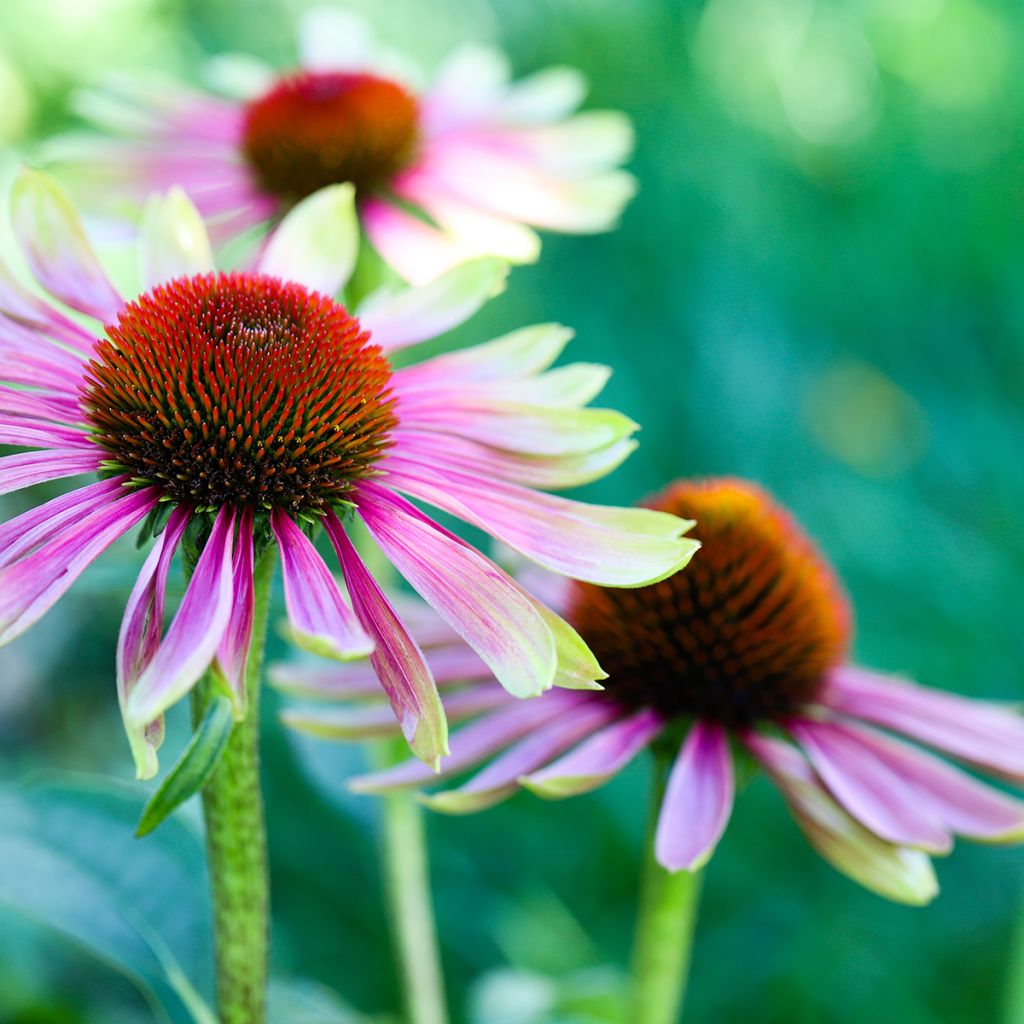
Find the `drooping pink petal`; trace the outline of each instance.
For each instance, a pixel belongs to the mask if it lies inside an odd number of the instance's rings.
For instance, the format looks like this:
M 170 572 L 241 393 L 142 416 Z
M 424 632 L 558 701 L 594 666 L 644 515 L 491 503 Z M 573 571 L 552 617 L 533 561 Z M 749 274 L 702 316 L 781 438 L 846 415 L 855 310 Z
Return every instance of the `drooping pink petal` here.
M 247 709 L 246 677 L 254 620 L 254 569 L 253 512 L 251 507 L 244 507 L 238 512 L 232 571 L 233 591 L 231 615 L 217 650 L 215 668 L 224 680 L 232 696 L 237 718 L 243 717 Z
M 123 493 L 124 476 L 81 487 L 35 507 L 0 525 L 0 567 L 10 564 L 26 553 L 58 534 L 66 525 L 79 521 L 91 512 L 114 502 L 117 496 Z
M 119 633 L 116 658 L 118 700 L 124 717 L 129 694 L 159 648 L 163 627 L 165 592 L 170 565 L 192 510 L 185 506 L 178 506 L 172 513 L 163 531 L 157 538 L 140 572 L 126 605 Z M 156 750 L 162 738 L 162 724 L 159 719 L 140 725 L 124 720 L 139 779 L 150 778 L 157 772 Z
M 92 507 L 83 507 L 84 516 L 76 519 L 71 526 L 53 534 L 39 549 L 0 570 L 0 644 L 8 643 L 35 623 L 67 590 L 90 563 L 115 540 L 143 520 L 159 499 L 159 491 L 147 487 L 113 501 L 113 495 L 94 492 Z
M 188 506 L 179 505 L 172 512 L 164 529 L 155 540 L 152 548 L 139 574 L 125 607 L 119 634 L 116 659 L 117 665 L 118 690 L 124 704 L 129 693 L 158 650 L 163 630 L 163 619 L 166 584 L 171 563 L 192 511 Z
M 24 169 L 12 187 L 12 225 L 34 276 L 50 293 L 72 308 L 95 317 L 105 323 L 113 323 L 124 303 L 105 274 L 86 236 L 77 213 L 65 192 L 50 177 L 30 169 Z
M 424 796 L 421 800 L 433 809 L 452 814 L 472 813 L 493 806 L 515 793 L 520 786 L 520 779 L 538 769 L 578 742 L 604 726 L 621 712 L 611 701 L 591 700 L 578 706 L 571 715 L 552 715 L 551 719 L 511 747 L 461 787 Z M 548 698 L 538 698 L 538 704 Z
M 481 762 L 494 752 L 527 735 L 557 714 L 573 715 L 588 701 L 583 695 L 561 691 L 554 691 L 540 699 L 515 703 L 483 717 L 456 731 L 450 737 L 451 754 L 443 760 L 440 771 L 435 773 L 429 766 L 411 759 L 389 769 L 351 779 L 348 788 L 361 793 L 378 793 L 419 786 L 456 775 Z
M 126 708 L 126 717 L 130 725 L 145 727 L 188 692 L 211 665 L 231 615 L 233 594 L 232 555 L 235 512 L 226 506 L 219 511 L 178 610 L 157 650 L 129 692 Z
M 888 728 L 1017 782 L 1024 782 L 1024 718 L 1013 709 L 929 688 L 914 683 L 849 666 L 832 671 L 824 701 L 835 710 Z
M 655 839 L 655 851 L 658 862 L 670 871 L 686 870 L 695 871 L 707 863 L 724 831 L 732 811 L 734 796 L 734 776 L 732 755 L 724 728 L 719 723 L 697 720 L 693 725 L 671 771 L 659 816 Z
M 69 450 L 52 449 L 11 455 L 0 458 L 0 494 L 7 494 L 35 484 L 97 471 L 101 458 L 99 450 Z
M 994 842 L 1016 842 L 1024 838 L 1024 803 L 978 781 L 956 768 L 921 750 L 895 740 L 867 727 L 843 725 L 838 727 L 846 731 L 915 790 L 922 805 L 950 831 L 973 839 Z
M 644 709 L 607 726 L 568 754 L 543 768 L 521 778 L 519 783 L 542 797 L 562 798 L 587 792 L 603 784 L 623 769 L 642 750 L 651 742 L 664 727 L 664 719 L 654 710 Z
M 344 660 L 366 656 L 374 650 L 374 643 L 341 596 L 336 583 L 311 541 L 283 510 L 275 508 L 271 517 L 271 524 L 280 549 L 287 613 L 296 643 L 303 648 L 328 657 Z
M 782 741 L 748 732 L 742 739 L 779 788 L 807 841 L 835 868 L 855 881 L 885 898 L 912 905 L 922 905 L 931 901 L 939 891 L 930 860 L 923 852 L 891 844 L 880 838 L 847 813 L 831 796 L 799 752 Z
M 532 696 L 552 687 L 557 667 L 557 654 L 552 633 L 535 607 L 493 563 L 439 527 L 408 502 L 375 483 L 362 482 L 357 499 L 358 510 L 372 535 L 402 575 L 490 667 L 500 683 L 516 696 Z
M 807 755 L 816 771 L 830 791 L 851 815 L 882 838 L 897 845 L 919 848 L 932 853 L 947 853 L 951 847 L 951 835 L 931 808 L 926 806 L 912 787 L 856 735 L 835 722 L 796 720 L 788 723 L 789 730 Z
M 442 465 L 436 471 L 395 454 L 387 461 L 388 484 L 451 513 L 484 530 L 550 571 L 605 586 L 637 586 L 653 583 L 683 568 L 699 547 L 699 543 L 682 535 L 691 523 L 648 509 L 620 509 L 577 502 L 491 479 L 475 478 Z
M 334 512 L 329 511 L 325 520 L 325 526 L 339 559 L 357 618 L 375 643 L 370 659 L 410 748 L 425 763 L 438 767 L 441 758 L 448 753 L 448 736 L 445 715 L 435 683 L 421 650 L 366 567 Z

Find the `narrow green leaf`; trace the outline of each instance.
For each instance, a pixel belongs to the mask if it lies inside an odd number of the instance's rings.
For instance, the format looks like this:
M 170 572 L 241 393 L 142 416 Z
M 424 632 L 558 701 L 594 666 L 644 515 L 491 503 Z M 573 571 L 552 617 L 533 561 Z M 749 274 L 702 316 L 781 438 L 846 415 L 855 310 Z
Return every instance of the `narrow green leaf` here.
M 212 701 L 203 719 L 181 757 L 150 799 L 144 809 L 135 833 L 138 838 L 149 834 L 183 803 L 204 787 L 212 775 L 227 745 L 233 726 L 233 713 L 231 701 L 226 696 L 217 696 Z

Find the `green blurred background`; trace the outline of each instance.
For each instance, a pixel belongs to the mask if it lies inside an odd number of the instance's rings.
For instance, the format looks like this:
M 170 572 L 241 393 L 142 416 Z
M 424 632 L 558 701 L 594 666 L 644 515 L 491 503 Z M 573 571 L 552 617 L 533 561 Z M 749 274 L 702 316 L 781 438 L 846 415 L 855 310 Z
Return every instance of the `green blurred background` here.
M 570 356 L 615 366 L 606 401 L 643 423 L 641 450 L 611 478 L 587 489 L 589 498 L 627 503 L 679 475 L 737 473 L 763 482 L 796 511 L 841 569 L 857 608 L 856 654 L 862 662 L 960 692 L 1012 699 L 1024 697 L 1021 596 L 1024 488 L 1024 64 L 1024 7 L 1009 0 L 631 0 L 370 0 L 356 4 L 388 39 L 434 60 L 461 40 L 496 41 L 521 73 L 556 62 L 583 67 L 593 84 L 589 106 L 623 108 L 636 119 L 639 195 L 617 233 L 592 239 L 548 238 L 541 264 L 515 271 L 509 291 L 462 333 L 473 339 L 536 320 L 563 320 L 579 331 Z M 892 907 L 837 875 L 806 848 L 774 790 L 760 780 L 741 795 L 731 827 L 708 873 L 687 1018 L 693 1022 L 970 1022 L 1024 1019 L 1024 998 L 1012 997 L 1024 864 L 1020 851 L 960 846 L 938 869 L 944 893 L 928 910 Z M 555 806 L 524 796 L 474 819 L 429 819 L 444 960 L 458 1021 L 476 1024 L 575 1024 L 613 1020 L 630 939 L 647 770 L 640 764 L 603 792 Z M 375 804 L 345 795 L 342 779 L 363 764 L 360 750 L 295 742 L 278 727 L 270 697 L 264 727 L 278 973 L 323 984 L 366 1015 L 394 1012 L 398 1003 L 381 909 Z M 209 54 L 243 50 L 288 67 L 300 1 L 6 0 L 0 7 L 0 134 L 5 172 L 40 140 L 71 126 L 68 93 L 114 72 L 156 68 L 195 79 Z M 131 777 L 113 695 L 113 648 L 134 555 L 128 546 L 93 569 L 37 629 L 0 653 L 0 781 L 6 784 L 50 768 Z M 38 925 L 0 909 L 0 1022 L 119 1024 L 153 1019 L 142 996 L 120 975 Z M 189 874 L 145 881 L 149 899 L 190 901 Z M 122 842 L 113 853 L 131 875 L 139 846 Z M 85 826 L 73 816 L 57 833 L 85 843 Z M 187 823 L 165 841 L 192 849 Z M 6 515 L 30 501 L 22 494 L 1 506 Z M 179 715 L 168 748 L 183 740 Z

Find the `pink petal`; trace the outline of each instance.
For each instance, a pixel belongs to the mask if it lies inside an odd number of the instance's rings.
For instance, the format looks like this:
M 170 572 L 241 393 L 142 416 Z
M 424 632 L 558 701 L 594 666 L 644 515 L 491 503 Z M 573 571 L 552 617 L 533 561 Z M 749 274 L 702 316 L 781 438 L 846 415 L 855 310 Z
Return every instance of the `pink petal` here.
M 233 697 L 237 717 L 243 717 L 247 708 L 246 676 L 254 621 L 254 572 L 253 511 L 249 506 L 239 510 L 232 568 L 233 590 L 231 617 L 217 650 L 215 668 L 224 680 Z
M 90 512 L 100 507 L 106 507 L 123 494 L 124 476 L 82 487 L 29 510 L 0 526 L 0 567 L 10 564 L 27 552 L 59 533 L 66 525 L 79 521 Z
M 341 660 L 363 657 L 374 650 L 374 642 L 359 623 L 355 615 L 342 598 L 337 585 L 311 541 L 283 510 L 275 509 L 270 519 L 281 553 L 286 606 L 295 641 L 300 646 L 315 653 Z
M 587 233 L 607 230 L 614 225 L 625 205 L 635 193 L 636 185 L 631 176 L 622 171 L 607 171 L 573 180 L 547 173 L 527 161 L 465 138 L 436 143 L 420 156 L 419 174 L 429 178 L 435 188 L 444 194 L 500 216 L 540 227 L 571 233 Z
M 928 688 L 914 683 L 849 666 L 833 671 L 825 700 L 834 709 L 899 732 L 973 764 L 1018 782 L 1024 782 L 1024 719 L 1015 711 L 994 704 Z
M 25 168 L 12 186 L 12 225 L 34 276 L 48 291 L 67 305 L 107 323 L 115 321 L 124 303 L 105 274 L 86 236 L 77 213 L 69 197 L 50 177 Z
M 558 798 L 580 794 L 598 787 L 622 770 L 641 750 L 645 749 L 664 727 L 664 720 L 654 711 L 645 709 L 607 726 L 568 754 L 538 771 L 522 777 L 519 783 L 542 797 Z
M 838 805 L 798 751 L 782 741 L 748 732 L 742 740 L 778 786 L 798 825 L 810 844 L 835 868 L 863 886 L 888 899 L 912 905 L 924 905 L 937 895 L 938 887 L 929 858 L 923 852 L 890 844 L 862 825 Z
M 867 728 L 852 726 L 841 726 L 914 789 L 922 806 L 950 831 L 973 839 L 997 842 L 1017 842 L 1024 838 L 1024 803 L 1006 795 L 933 756 Z
M 0 259 L 0 313 L 31 329 L 59 339 L 83 352 L 90 352 L 94 341 L 83 328 L 43 301 L 19 283 L 5 262 Z
M 499 682 L 517 696 L 532 696 L 552 687 L 558 663 L 553 635 L 538 610 L 495 565 L 417 510 L 410 503 L 375 483 L 365 482 L 360 486 L 357 502 L 360 514 L 371 533 L 397 569 L 450 626 L 455 629 L 491 668 Z
M 934 853 L 945 853 L 952 847 L 950 834 L 932 808 L 928 807 L 911 785 L 885 762 L 858 736 L 836 722 L 801 720 L 789 722 L 789 729 L 809 758 L 815 770 L 835 797 L 851 815 L 882 838 L 897 845 L 919 848 Z
M 6 445 L 43 448 L 84 449 L 96 454 L 97 448 L 83 430 L 47 425 L 38 420 L 27 421 L 12 417 L 0 417 L 0 444 Z
M 545 490 L 557 490 L 580 486 L 606 476 L 620 465 L 637 447 L 637 442 L 627 439 L 581 455 L 543 457 L 505 451 L 464 438 L 429 431 L 400 429 L 391 434 L 395 444 L 393 453 L 421 464 L 435 464 L 442 458 L 448 466 L 479 478 L 495 479 Z
M 337 553 L 357 618 L 376 643 L 370 659 L 410 748 L 423 761 L 437 768 L 440 758 L 448 753 L 447 728 L 444 711 L 432 675 L 419 647 L 366 567 L 334 512 L 330 510 L 325 521 L 325 527 Z
M 361 203 L 361 223 L 371 243 L 389 265 L 406 280 L 416 285 L 426 284 L 465 261 L 471 254 L 434 227 L 389 203 L 378 199 L 368 199 Z
M 6 494 L 39 483 L 98 471 L 100 460 L 100 451 L 51 449 L 11 455 L 0 458 L 0 494 Z
M 125 714 L 129 694 L 159 648 L 163 629 L 164 607 L 167 578 L 172 559 L 187 525 L 191 509 L 179 505 L 172 513 L 163 531 L 156 539 L 139 575 L 126 605 L 120 629 L 116 654 L 118 696 L 121 710 Z M 155 775 L 158 767 L 155 752 L 159 744 L 151 741 L 162 738 L 162 726 L 159 720 L 140 726 L 125 722 L 139 778 L 149 778 Z
M 611 701 L 591 699 L 579 705 L 570 712 L 551 716 L 550 720 L 516 744 L 458 789 L 439 792 L 421 799 L 433 809 L 452 814 L 471 813 L 488 808 L 514 794 L 519 787 L 520 778 L 530 774 L 573 745 L 605 725 L 621 712 Z M 546 696 L 538 699 L 538 703 L 548 700 Z
M 393 292 L 382 289 L 369 297 L 359 306 L 359 320 L 385 352 L 391 352 L 438 336 L 465 322 L 482 307 L 485 302 L 503 290 L 508 271 L 507 264 L 495 259 L 474 259 L 462 263 L 426 284 Z M 401 376 L 396 374 L 396 391 Z
M 86 514 L 75 519 L 71 526 L 53 534 L 39 549 L 0 570 L 0 644 L 8 643 L 35 623 L 70 587 L 87 566 L 115 540 L 143 520 L 156 503 L 160 493 L 155 488 L 146 488 L 116 499 L 109 493 L 96 491 L 90 504 L 81 507 Z
M 500 256 L 514 263 L 531 263 L 536 261 L 540 252 L 540 240 L 533 230 L 514 220 L 488 213 L 471 204 L 455 199 L 436 188 L 430 178 L 410 172 L 395 182 L 395 194 L 426 212 L 466 254 Z
M 138 727 L 147 725 L 188 692 L 210 666 L 231 616 L 233 594 L 232 577 L 232 545 L 235 517 L 234 511 L 225 506 L 219 512 L 178 610 L 159 647 L 127 696 L 126 717 L 130 725 Z
M 437 471 L 416 464 L 398 454 L 387 460 L 388 484 L 453 514 L 482 529 L 550 571 L 606 586 L 639 586 L 660 580 L 684 567 L 700 544 L 681 535 L 693 524 L 644 509 L 624 509 L 586 504 L 487 478 L 474 478 L 441 465 Z
M 707 863 L 724 831 L 732 811 L 734 796 L 734 778 L 732 757 L 726 732 L 719 723 L 696 720 L 693 725 L 672 769 L 660 811 L 655 840 L 656 858 L 666 869 L 696 871 Z
M 490 754 L 507 746 L 557 715 L 574 715 L 588 699 L 578 694 L 555 691 L 539 699 L 516 703 L 486 716 L 456 731 L 450 738 L 451 754 L 444 759 L 438 773 L 420 761 L 408 760 L 394 767 L 350 780 L 349 787 L 355 792 L 376 793 L 418 786 L 455 775 L 485 760 Z

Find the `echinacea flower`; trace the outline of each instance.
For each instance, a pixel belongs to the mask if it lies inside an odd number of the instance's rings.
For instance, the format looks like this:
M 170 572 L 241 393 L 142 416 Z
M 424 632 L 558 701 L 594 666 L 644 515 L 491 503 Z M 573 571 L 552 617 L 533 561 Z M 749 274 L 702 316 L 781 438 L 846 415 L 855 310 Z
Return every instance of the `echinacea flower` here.
M 668 870 L 696 870 L 709 860 L 729 820 L 734 798 L 734 749 L 748 752 L 778 787 L 810 843 L 839 870 L 889 899 L 925 903 L 937 892 L 928 854 L 946 854 L 955 835 L 996 844 L 1024 839 L 1024 805 L 921 748 L 920 743 L 1008 780 L 1024 784 L 1024 719 L 1008 708 L 933 690 L 847 664 L 850 624 L 847 603 L 832 571 L 792 518 L 757 487 L 737 479 L 676 483 L 651 502 L 654 508 L 695 519 L 702 549 L 685 572 L 629 592 L 547 579 L 536 589 L 569 619 L 609 673 L 603 692 L 552 692 L 529 702 L 512 702 L 491 682 L 487 667 L 439 622 L 422 624 L 419 631 L 451 715 L 475 719 L 451 736 L 451 756 L 442 763 L 442 779 L 485 764 L 465 785 L 423 798 L 434 809 L 461 814 L 491 806 L 523 786 L 546 798 L 586 793 L 610 779 L 645 748 L 654 747 L 675 757 L 656 828 L 656 859 Z M 276 684 L 301 695 L 353 700 L 369 693 L 365 669 L 356 664 L 328 672 L 297 665 L 276 668 Z M 355 736 L 385 727 L 384 717 L 372 705 L 331 710 L 296 708 L 285 713 L 292 725 L 321 736 Z M 353 781 L 357 791 L 377 793 L 429 783 L 436 777 L 412 761 Z
M 74 319 L 21 285 L 0 266 L 0 444 L 31 450 L 0 457 L 0 494 L 62 478 L 98 474 L 99 478 L 0 525 L 0 644 L 17 637 L 44 614 L 107 546 L 142 523 L 155 540 L 126 607 L 116 656 L 119 695 L 139 774 L 154 774 L 163 713 L 214 663 L 241 706 L 246 654 L 253 624 L 253 559 L 273 544 L 280 550 L 287 615 L 298 643 L 341 659 L 368 655 L 411 748 L 430 763 L 446 752 L 446 723 L 429 667 L 348 537 L 349 525 L 360 519 L 390 561 L 513 692 L 524 697 L 556 685 L 590 687 L 603 673 L 573 630 L 480 553 L 425 515 L 408 497 L 440 506 L 553 569 L 616 585 L 636 585 L 678 570 L 697 545 L 681 536 L 689 524 L 662 513 L 598 507 L 540 493 L 534 487 L 564 487 L 604 473 L 629 453 L 634 423 L 617 413 L 584 407 L 607 380 L 603 368 L 580 364 L 546 372 L 569 339 L 565 329 L 545 324 L 396 370 L 389 355 L 463 321 L 502 285 L 504 266 L 492 260 L 463 266 L 424 288 L 380 296 L 352 315 L 336 299 L 351 268 L 340 223 L 348 200 L 343 186 L 317 192 L 291 211 L 252 272 L 215 272 L 204 224 L 182 191 L 152 199 L 140 238 L 146 290 L 126 303 L 102 269 L 65 194 L 46 176 L 26 169 L 13 188 L 12 221 L 29 267 L 44 290 L 83 317 Z M 165 589 L 172 557 L 183 543 L 201 551 L 179 609 L 162 636 Z M 321 524 L 339 561 L 351 607 L 308 535 Z
M 581 74 L 569 68 L 550 68 L 514 84 L 501 54 L 477 46 L 456 52 L 429 84 L 419 87 L 406 65 L 375 43 L 363 21 L 342 11 L 321 9 L 308 14 L 301 25 L 299 68 L 282 75 L 247 57 L 243 74 L 230 74 L 235 97 L 200 92 L 172 83 L 146 84 L 135 79 L 83 100 L 83 113 L 114 138 L 68 140 L 58 148 L 74 173 L 86 173 L 106 196 L 144 196 L 180 183 L 219 238 L 233 237 L 257 225 L 273 224 L 299 200 L 330 184 L 351 183 L 355 188 L 359 221 L 367 239 L 387 263 L 405 279 L 420 284 L 472 256 L 497 255 L 514 262 L 532 262 L 540 249 L 534 227 L 569 233 L 591 233 L 611 229 L 635 188 L 632 177 L 617 168 L 633 148 L 629 121 L 611 110 L 575 113 L 586 91 Z

